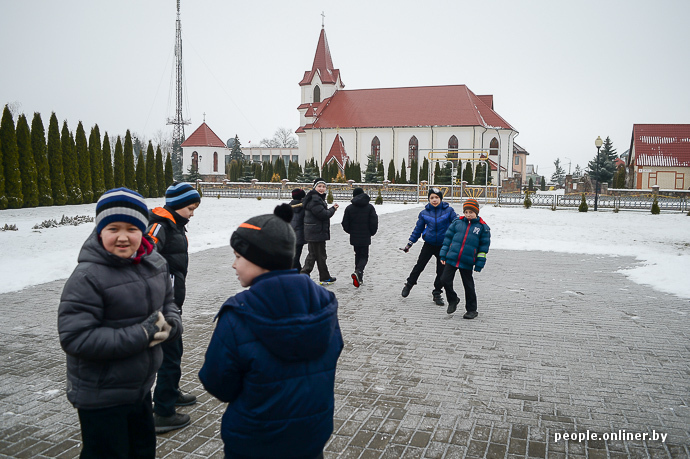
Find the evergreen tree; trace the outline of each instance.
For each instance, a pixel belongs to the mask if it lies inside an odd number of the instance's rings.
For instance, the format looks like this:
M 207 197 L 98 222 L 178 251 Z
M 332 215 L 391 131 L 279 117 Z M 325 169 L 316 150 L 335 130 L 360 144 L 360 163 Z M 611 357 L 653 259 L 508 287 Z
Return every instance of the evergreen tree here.
M 241 146 L 239 139 L 237 134 L 236 134 L 232 148 L 230 156 L 230 160 L 237 160 L 239 165 L 240 164 L 244 161 L 245 157 L 246 156 L 242 153 Z
M 254 174 L 254 170 L 250 161 L 246 161 L 244 162 L 243 163 L 243 169 L 242 176 L 237 180 L 240 182 L 250 182 L 255 178 Z
M 124 157 L 124 171 L 125 187 L 134 190 L 137 188 L 136 181 L 136 175 L 134 161 L 134 153 L 131 133 L 127 129 L 125 138 L 123 151 Z
M 241 171 L 239 163 L 237 160 L 231 160 L 230 162 L 228 174 L 228 179 L 232 182 L 237 182 L 239 178 L 240 172 Z
M 374 204 L 379 205 L 383 204 L 383 198 L 381 193 L 381 189 L 379 187 L 377 197 L 376 196 Z
M 378 162 L 377 169 L 378 179 L 378 183 L 382 183 L 384 180 L 385 174 L 385 170 L 384 165 L 382 160 Z
M 586 201 L 586 197 L 585 193 L 582 193 L 581 203 L 580 204 L 578 208 L 578 211 L 581 212 L 587 212 L 588 210 L 588 205 Z
M 528 190 L 530 191 L 534 191 L 534 186 L 533 179 L 531 176 L 529 179 L 528 186 Z
M 425 157 L 423 161 L 422 166 L 419 173 L 419 178 L 418 176 L 419 183 L 422 181 L 429 180 L 429 163 L 428 158 Z
M 493 179 L 491 169 L 491 164 L 489 159 L 487 158 L 484 162 L 485 173 L 486 181 L 486 185 L 490 185 L 491 184 Z
M 101 144 L 100 131 L 97 124 L 92 128 L 89 140 L 89 150 L 91 170 L 92 186 L 92 190 L 94 194 L 93 198 L 96 202 L 106 190 L 105 187 L 104 175 L 103 156 Z
M 104 186 L 106 191 L 115 188 L 114 183 L 113 163 L 112 154 L 109 136 L 108 136 L 107 131 L 104 135 L 102 153 L 103 174 Z
M 388 168 L 387 180 L 391 182 L 392 183 L 396 183 L 395 176 L 396 171 L 395 168 L 395 164 L 393 159 L 391 159 L 389 163 Z
M 155 163 L 157 184 L 156 189 L 156 197 L 161 197 L 165 195 L 166 188 L 165 183 L 165 175 L 163 162 L 162 151 L 160 145 L 158 145 L 156 151 Z
M 486 185 L 486 181 L 487 177 L 486 175 L 487 167 L 486 163 L 483 161 L 479 161 L 476 167 L 474 181 L 473 183 L 476 185 Z M 468 165 L 465 167 L 469 167 L 469 163 Z
M 410 176 L 409 183 L 413 184 L 417 184 L 419 183 L 418 178 L 418 160 L 414 159 L 413 159 L 410 165 Z
M 113 161 L 113 180 L 115 188 L 120 188 L 125 186 L 125 172 L 124 155 L 122 142 L 120 136 L 118 136 L 116 141 L 115 150 Z
M 141 150 L 138 155 L 137 160 L 135 171 L 136 177 L 136 191 L 144 197 L 148 197 L 148 189 L 146 161 L 144 160 L 143 150 Z
M 475 184 L 473 175 L 472 165 L 468 160 L 465 164 L 465 169 L 463 173 L 462 180 L 466 182 L 469 185 Z
M 565 170 L 561 167 L 559 158 L 558 158 L 554 161 L 555 171 L 552 175 L 551 180 L 554 182 L 558 183 L 559 186 L 562 186 L 564 182 L 565 178 Z
M 402 184 L 406 184 L 407 182 L 407 168 L 405 162 L 405 160 L 403 159 L 401 168 L 400 177 L 400 183 Z
M 16 127 L 16 136 L 19 161 L 19 166 L 21 175 L 23 202 L 23 207 L 34 207 L 38 206 L 38 195 L 37 174 L 34 157 L 31 148 L 31 134 L 26 116 L 23 114 L 19 116 Z
M 441 170 L 440 168 L 440 173 L 436 177 L 435 183 L 441 185 L 450 185 L 452 177 L 452 165 L 450 162 L 446 162 Z
M 611 183 L 613 175 L 616 169 L 614 161 L 617 157 L 616 150 L 612 147 L 612 143 L 609 137 L 607 137 L 597 155 L 588 163 L 587 170 L 590 176 L 599 183 Z
M 326 199 L 326 200 L 328 204 L 332 204 L 334 199 L 333 196 L 331 189 L 329 189 L 328 192 Z
M 527 209 L 529 209 L 532 205 L 532 201 L 530 197 L 530 194 L 532 194 L 528 191 L 525 192 L 525 197 L 523 203 L 524 207 Z
M 146 153 L 145 165 L 146 169 L 147 191 L 148 192 L 147 197 L 157 197 L 158 183 L 156 172 L 155 154 L 153 146 L 151 141 L 149 141 Z
M 654 196 L 654 199 L 651 208 L 651 214 L 656 215 L 660 214 L 660 208 L 658 202 L 657 196 Z
M 286 165 L 284 159 L 280 156 L 276 161 L 274 167 L 273 165 L 273 169 L 274 173 L 278 173 L 280 177 L 281 180 L 287 178 L 288 178 L 288 173 Z
M 545 177 L 543 175 L 541 178 L 541 182 L 540 187 L 541 191 L 545 191 L 546 187 Z
M 63 157 L 63 168 L 65 179 L 65 185 L 67 196 L 67 204 L 73 205 L 82 203 L 82 198 L 79 180 L 79 168 L 75 150 L 73 137 L 68 127 L 67 121 L 65 119 L 61 133 L 61 142 Z
M 402 182 L 401 181 L 399 172 L 396 172 L 395 175 L 393 183 L 394 183 L 398 184 Z
M 435 162 L 435 165 L 432 180 L 431 178 L 430 186 L 433 182 L 433 184 L 440 184 L 439 179 L 441 175 L 441 170 L 439 162 Z
M 263 163 L 261 179 L 261 181 L 265 182 L 269 182 L 271 181 L 275 171 L 274 167 L 272 163 L 267 161 Z M 276 166 L 279 168 L 280 163 L 276 162 Z M 279 173 L 278 171 L 275 172 Z
M 625 165 L 620 165 L 617 170 L 614 176 L 613 181 L 613 188 L 621 189 L 625 188 L 626 172 Z
M 86 137 L 82 122 L 80 121 L 77 126 L 75 138 L 76 154 L 79 170 L 79 180 L 83 203 L 90 203 L 94 202 L 94 198 L 92 186 L 90 159 Z
M 63 167 L 62 152 L 59 127 L 57 118 L 54 111 L 51 116 L 49 124 L 47 148 L 47 154 L 49 162 L 53 201 L 55 205 L 65 205 L 67 202 L 67 195 L 65 187 L 65 183 Z
M 298 178 L 302 173 L 301 167 L 298 162 L 294 161 L 290 161 L 288 165 L 288 175 L 287 177 L 289 181 L 293 182 L 297 180 L 297 176 Z
M 166 189 L 173 184 L 174 180 L 173 167 L 170 153 L 168 153 L 166 157 L 165 168 L 165 185 Z
M 4 173 L 4 169 L 2 166 L 2 139 L 0 135 L 0 210 L 3 210 L 7 208 L 7 198 L 5 194 L 5 190 L 4 183 L 5 185 Z
M 252 162 L 252 167 L 254 178 L 255 178 L 259 181 L 264 181 L 262 175 L 262 170 L 261 163 L 259 162 Z M 266 182 L 270 182 L 270 176 L 268 176 Z
M 0 122 L 0 133 L 2 153 L 1 154 L 2 170 L 0 170 L 0 174 L 4 173 L 4 190 L 0 190 L 1 201 L 0 208 L 18 209 L 22 207 L 24 202 L 22 191 L 21 171 L 19 165 L 19 155 L 15 127 L 13 118 L 8 106 L 4 107 L 2 118 Z
M 368 161 L 367 166 L 365 171 L 364 182 L 367 183 L 378 183 L 378 173 L 376 168 L 377 164 L 373 154 L 368 156 Z
M 36 166 L 37 174 L 38 194 L 39 206 L 53 206 L 52 190 L 50 178 L 50 172 L 46 150 L 46 143 L 44 126 L 40 114 L 36 111 L 32 120 L 31 131 L 31 146 Z

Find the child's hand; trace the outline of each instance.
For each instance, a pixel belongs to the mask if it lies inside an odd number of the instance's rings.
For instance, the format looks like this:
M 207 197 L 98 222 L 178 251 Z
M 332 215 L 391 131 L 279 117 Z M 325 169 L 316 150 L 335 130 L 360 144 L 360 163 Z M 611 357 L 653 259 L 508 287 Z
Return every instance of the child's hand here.
M 442 265 L 445 265 L 446 264 L 445 260 L 441 259 L 440 261 Z
M 407 253 L 408 253 L 413 244 L 412 243 L 408 241 L 407 245 L 403 248 L 399 249 Z
M 339 207 L 340 206 L 336 203 L 332 205 L 334 206 L 333 207 L 337 210 Z
M 170 332 L 172 328 L 171 325 L 164 321 L 164 322 L 160 331 L 154 334 L 153 340 L 149 343 L 149 347 L 153 347 L 159 344 L 168 339 Z
M 474 267 L 474 271 L 479 272 L 481 272 L 482 268 L 476 265 Z
M 150 343 L 154 338 L 155 334 L 161 331 L 162 328 L 165 323 L 165 319 L 160 311 L 152 313 L 145 321 L 144 320 L 141 324 L 146 334 Z

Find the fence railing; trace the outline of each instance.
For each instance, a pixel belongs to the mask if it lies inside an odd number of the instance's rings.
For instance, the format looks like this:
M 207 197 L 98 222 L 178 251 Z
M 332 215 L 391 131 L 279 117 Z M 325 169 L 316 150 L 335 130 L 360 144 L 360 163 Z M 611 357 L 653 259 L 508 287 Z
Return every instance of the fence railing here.
M 650 194 L 642 194 L 638 195 L 619 196 L 607 195 L 598 195 L 598 208 L 623 210 L 628 209 L 635 209 L 640 210 L 651 209 L 655 197 Z M 554 207 L 579 207 L 582 200 L 582 194 L 571 194 L 563 195 L 530 193 L 530 198 L 533 206 Z M 690 208 L 690 203 L 687 197 L 679 197 L 658 195 L 657 200 L 660 210 L 687 212 Z M 500 193 L 499 205 L 524 205 L 525 193 Z M 585 194 L 585 200 L 590 210 L 594 205 L 595 197 L 593 193 Z

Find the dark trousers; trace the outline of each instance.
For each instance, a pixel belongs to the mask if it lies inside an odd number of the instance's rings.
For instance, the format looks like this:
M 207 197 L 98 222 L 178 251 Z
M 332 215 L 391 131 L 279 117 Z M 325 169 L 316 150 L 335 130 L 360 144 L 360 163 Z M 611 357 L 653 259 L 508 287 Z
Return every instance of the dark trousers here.
M 172 341 L 164 341 L 161 345 L 163 352 L 163 360 L 161 366 L 158 370 L 156 384 L 153 397 L 154 407 L 154 412 L 160 416 L 173 416 L 176 412 L 175 407 L 175 403 L 179 396 L 179 384 L 181 376 L 181 362 L 183 351 L 182 337 Z
M 119 459 L 136 458 L 154 458 L 156 451 L 156 439 L 150 391 L 142 401 L 133 404 L 123 405 L 100 409 L 79 409 L 78 414 L 81 426 L 82 440 L 83 445 L 80 458 L 115 458 Z
M 304 244 L 296 244 L 296 249 L 292 267 L 297 269 L 301 272 L 302 267 L 300 259 L 303 250 Z
M 326 250 L 326 242 L 308 242 L 308 253 L 303 267 L 301 273 L 310 275 L 316 262 L 319 273 L 319 280 L 324 281 L 331 278 L 326 262 L 327 257 Z
M 477 300 L 472 269 L 461 269 L 446 263 L 442 275 L 442 281 L 446 291 L 446 298 L 449 303 L 457 301 L 458 297 L 453 288 L 453 284 L 456 270 L 460 272 L 461 278 L 465 293 L 465 305 L 466 311 L 477 311 Z
M 368 261 L 369 255 L 369 246 L 354 246 L 355 258 L 355 271 L 363 272 L 366 265 Z
M 440 294 L 442 292 L 443 284 L 441 280 L 444 265 L 441 263 L 440 254 L 441 246 L 437 246 L 424 242 L 417 261 L 410 274 L 406 282 L 411 287 L 416 284 L 419 277 L 432 257 L 432 256 L 436 257 L 436 276 L 434 280 L 434 288 L 433 293 L 437 293 Z

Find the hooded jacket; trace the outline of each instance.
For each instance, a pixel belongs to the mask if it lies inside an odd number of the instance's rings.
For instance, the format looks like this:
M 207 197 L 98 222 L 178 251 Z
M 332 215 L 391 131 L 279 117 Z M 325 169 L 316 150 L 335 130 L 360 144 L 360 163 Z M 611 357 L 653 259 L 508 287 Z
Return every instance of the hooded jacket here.
M 321 242 L 330 240 L 330 219 L 336 211 L 335 207 L 328 208 L 325 198 L 326 194 L 320 194 L 315 190 L 310 190 L 303 200 L 303 204 L 305 212 L 304 221 L 304 237 L 306 242 Z
M 211 339 L 199 377 L 207 391 L 228 405 L 222 420 L 221 432 L 227 456 L 276 457 L 315 456 L 322 450 L 333 430 L 334 398 L 334 384 L 336 364 L 343 346 L 337 315 L 338 304 L 334 294 L 294 270 L 268 272 L 257 277 L 250 288 L 228 299 L 217 314 L 218 322 Z
M 440 257 L 448 264 L 463 269 L 472 269 L 474 265 L 476 271 L 481 271 L 485 265 L 486 259 L 486 254 L 489 250 L 490 242 L 490 228 L 480 217 L 470 220 L 463 216 L 453 221 L 445 235 L 443 245 L 440 252 Z
M 151 209 L 149 216 L 149 226 L 146 232 L 156 244 L 156 250 L 164 257 L 168 264 L 173 286 L 175 303 L 181 308 L 186 296 L 186 277 L 188 270 L 189 259 L 188 250 L 188 240 L 186 234 L 186 224 L 190 221 L 182 217 L 168 206 Z
M 435 207 L 429 202 L 419 214 L 417 222 L 410 237 L 410 242 L 415 243 L 421 236 L 425 242 L 435 246 L 442 246 L 445 234 L 452 221 L 457 218 L 455 211 L 447 202 L 442 201 Z
M 142 255 L 139 263 L 134 263 L 132 259 L 124 259 L 105 251 L 95 229 L 83 245 L 78 258 L 78 265 L 64 286 L 58 312 L 58 328 L 60 343 L 67 355 L 67 398 L 77 409 L 103 408 L 140 402 L 152 387 L 156 373 L 162 361 L 162 351 L 160 346 L 149 347 L 149 339 L 141 323 L 156 311 L 161 311 L 165 317 L 175 317 L 179 322 L 179 313 L 174 301 L 166 263 L 163 257 L 152 249 L 152 243 L 147 241 L 149 252 Z
M 304 245 L 306 242 L 304 236 L 304 218 L 305 216 L 304 207 L 301 200 L 294 199 L 289 203 L 293 210 L 293 216 L 290 224 L 291 224 L 296 236 L 296 245 Z
M 378 218 L 375 208 L 370 202 L 370 195 L 363 193 L 352 198 L 351 203 L 345 210 L 341 224 L 345 232 L 350 233 L 350 244 L 354 246 L 369 246 L 371 243 L 371 236 L 376 234 L 378 227 Z

